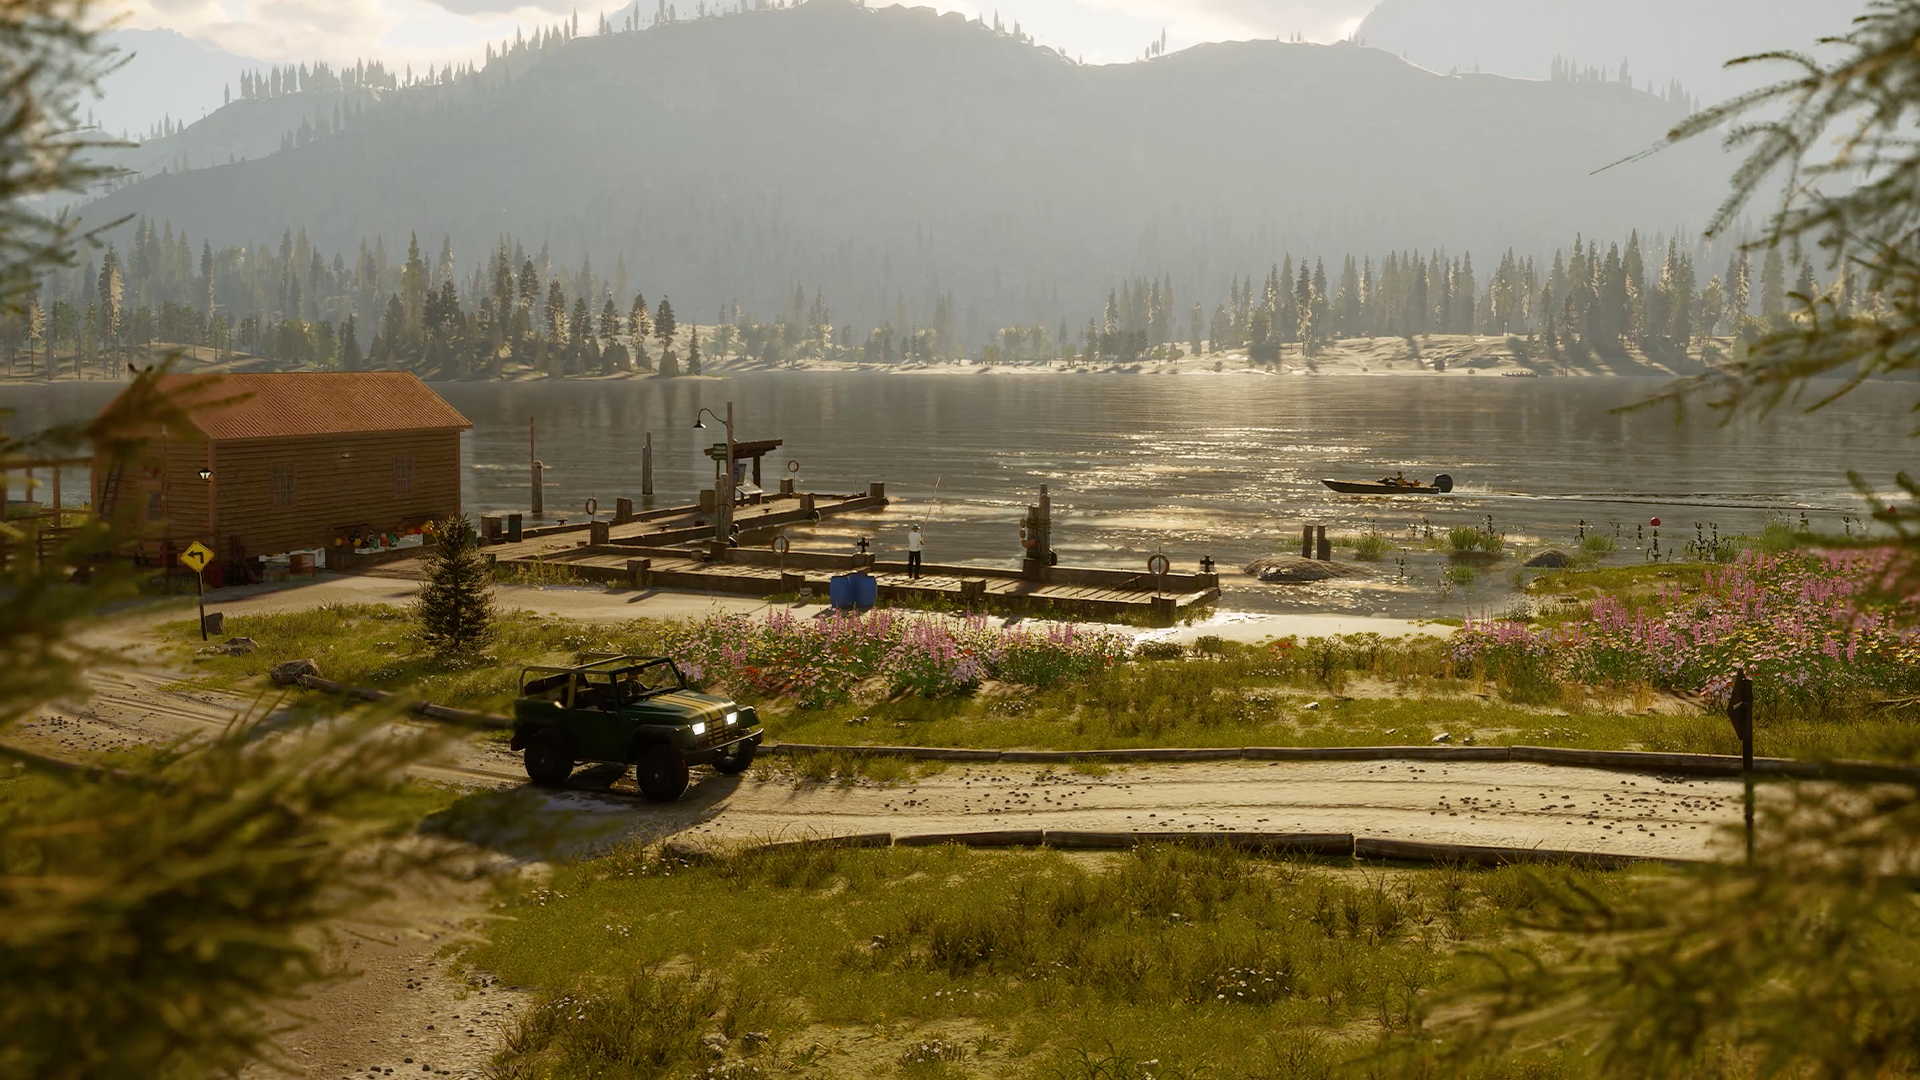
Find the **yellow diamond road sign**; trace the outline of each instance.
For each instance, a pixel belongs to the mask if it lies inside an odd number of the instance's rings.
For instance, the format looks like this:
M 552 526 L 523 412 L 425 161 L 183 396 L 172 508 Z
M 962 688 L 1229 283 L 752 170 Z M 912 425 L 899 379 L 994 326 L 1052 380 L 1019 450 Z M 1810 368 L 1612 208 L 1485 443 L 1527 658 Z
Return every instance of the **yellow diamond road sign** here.
M 203 572 L 205 568 L 214 558 L 214 552 L 202 543 L 195 541 L 184 550 L 178 558 L 181 563 L 199 573 Z

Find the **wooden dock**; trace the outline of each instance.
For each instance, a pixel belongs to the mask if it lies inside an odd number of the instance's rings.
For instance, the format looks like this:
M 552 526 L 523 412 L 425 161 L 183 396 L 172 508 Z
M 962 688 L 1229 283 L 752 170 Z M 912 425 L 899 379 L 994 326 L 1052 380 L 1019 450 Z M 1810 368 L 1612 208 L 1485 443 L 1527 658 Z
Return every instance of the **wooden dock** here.
M 714 532 L 713 509 L 701 506 L 678 506 L 640 512 L 623 521 L 612 515 L 595 522 L 582 519 L 524 529 L 520 543 L 491 543 L 485 548 L 499 562 L 509 564 L 538 559 L 550 560 L 588 546 L 666 548 L 711 542 Z M 783 526 L 812 523 L 837 515 L 885 508 L 888 504 L 882 484 L 872 484 L 866 494 L 844 495 L 807 493 L 771 494 L 735 507 L 734 521 L 743 542 L 755 542 Z
M 732 549 L 726 562 L 711 561 L 704 552 L 674 548 L 592 544 L 528 557 L 498 559 L 504 565 L 540 563 L 549 569 L 562 567 L 580 579 L 639 589 L 651 588 L 757 596 L 796 594 L 806 591 L 824 599 L 832 576 L 864 570 L 876 578 L 880 600 L 934 601 L 957 610 L 1042 615 L 1051 614 L 1170 624 L 1192 609 L 1212 603 L 1220 596 L 1217 574 L 1167 574 L 1158 578 L 1143 572 L 1091 568 L 1047 567 L 1042 578 L 1028 578 L 1017 571 L 997 568 L 927 564 L 918 579 L 908 577 L 906 563 L 875 562 L 871 556 L 790 551 L 783 557 L 764 550 Z

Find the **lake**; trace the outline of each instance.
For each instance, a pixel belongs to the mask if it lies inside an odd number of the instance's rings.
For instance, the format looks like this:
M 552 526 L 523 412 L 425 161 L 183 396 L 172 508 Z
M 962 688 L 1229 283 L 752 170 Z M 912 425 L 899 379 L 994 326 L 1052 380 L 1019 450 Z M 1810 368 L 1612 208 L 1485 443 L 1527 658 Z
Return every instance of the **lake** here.
M 1499 590 L 1437 590 L 1437 562 L 1414 556 L 1404 578 L 1390 556 L 1362 596 L 1343 586 L 1286 589 L 1258 585 L 1232 571 L 1255 557 L 1297 549 L 1300 525 L 1313 521 L 1341 533 L 1376 527 L 1391 537 L 1488 519 L 1515 542 L 1573 544 L 1580 522 L 1621 538 L 1627 560 L 1651 517 L 1661 517 L 1663 547 L 1693 539 L 1696 524 L 1725 534 L 1757 531 L 1773 516 L 1840 531 L 1862 507 L 1846 480 L 1850 467 L 1886 484 L 1912 461 L 1906 396 L 1866 389 L 1819 413 L 1741 419 L 1724 427 L 1702 411 L 1677 424 L 1672 409 L 1616 414 L 1664 385 L 1647 379 L 1072 375 L 1063 374 L 879 375 L 851 371 L 749 374 L 728 379 L 434 384 L 475 425 L 463 449 L 467 508 L 474 513 L 527 506 L 529 417 L 537 420 L 550 517 L 577 516 L 589 496 L 608 512 L 617 496 L 639 497 L 641 441 L 652 432 L 659 504 L 689 503 L 715 473 L 701 450 L 725 435 L 718 425 L 692 429 L 695 411 L 734 403 L 738 438 L 786 440 L 767 460 L 766 487 L 794 474 L 804 490 L 855 491 L 882 480 L 895 503 L 886 513 L 834 520 L 793 538 L 796 546 L 844 549 L 863 534 L 897 558 L 907 523 L 924 520 L 930 560 L 1015 565 L 1022 509 L 1049 484 L 1055 512 L 1055 547 L 1064 563 L 1134 567 L 1161 551 L 1183 569 L 1210 555 L 1224 569 L 1233 605 L 1268 610 L 1327 606 L 1439 611 L 1496 603 Z M 118 389 L 107 383 L 0 386 L 0 407 L 17 410 L 10 432 L 91 415 Z M 1424 480 L 1446 471 L 1458 485 L 1451 496 L 1376 498 L 1335 495 L 1320 478 L 1373 479 L 1399 471 Z

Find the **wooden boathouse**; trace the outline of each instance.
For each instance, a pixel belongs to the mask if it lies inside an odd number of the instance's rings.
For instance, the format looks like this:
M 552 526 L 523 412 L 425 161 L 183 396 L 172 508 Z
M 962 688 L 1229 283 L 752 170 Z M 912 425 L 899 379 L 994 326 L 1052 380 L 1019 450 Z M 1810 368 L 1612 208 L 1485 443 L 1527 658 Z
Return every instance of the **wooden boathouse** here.
M 171 565 L 174 553 L 198 539 L 222 559 L 217 580 L 249 580 L 260 556 L 323 550 L 335 558 L 370 535 L 408 532 L 458 511 L 461 505 L 460 436 L 472 423 L 410 372 L 241 373 L 207 376 L 175 373 L 160 377 L 157 388 L 176 412 L 174 420 L 141 431 L 137 450 L 116 460 L 97 450 L 92 469 L 93 505 L 106 515 L 129 511 L 148 531 L 140 554 Z M 124 394 L 109 405 L 104 417 L 123 404 Z

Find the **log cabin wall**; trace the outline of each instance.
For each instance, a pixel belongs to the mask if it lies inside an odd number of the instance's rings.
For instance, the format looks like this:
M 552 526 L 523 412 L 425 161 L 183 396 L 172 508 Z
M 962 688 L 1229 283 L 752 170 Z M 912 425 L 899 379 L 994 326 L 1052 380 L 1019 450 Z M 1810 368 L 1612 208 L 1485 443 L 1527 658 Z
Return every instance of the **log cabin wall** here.
M 223 560 L 334 546 L 343 537 L 409 529 L 460 510 L 459 435 L 472 424 L 410 372 L 282 372 L 202 376 L 173 373 L 158 375 L 151 390 L 185 417 L 170 430 L 141 419 L 153 402 L 123 394 L 101 413 L 110 426 L 122 409 L 137 410 L 120 417 L 143 441 L 117 476 L 112 511 L 147 526 L 144 553 L 159 554 L 199 539 Z M 94 464 L 94 506 L 103 507 L 115 464 L 97 453 Z
M 199 478 L 199 470 L 210 464 L 206 439 L 191 427 L 151 431 L 142 450 L 124 464 L 116 498 L 115 513 L 130 513 L 142 534 L 140 554 L 153 558 L 164 557 L 169 547 L 176 552 L 195 540 L 212 543 L 209 514 L 210 486 Z M 103 454 L 95 453 L 91 479 L 91 507 L 101 507 L 112 462 Z
M 462 504 L 458 431 L 352 433 L 293 439 L 261 439 L 214 444 L 217 551 L 225 558 L 235 539 L 247 556 L 276 554 L 297 549 L 331 547 L 335 538 L 355 532 L 403 530 L 456 513 Z

